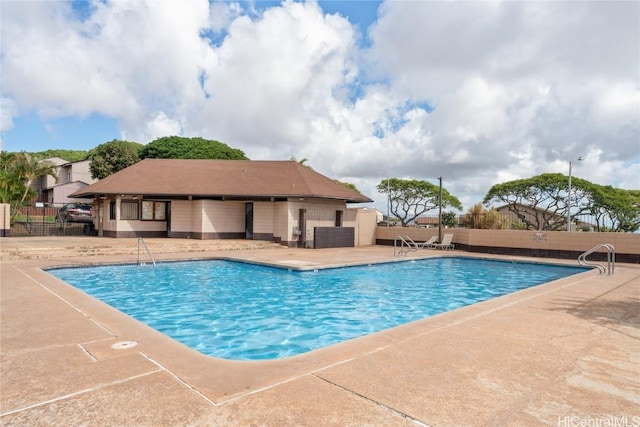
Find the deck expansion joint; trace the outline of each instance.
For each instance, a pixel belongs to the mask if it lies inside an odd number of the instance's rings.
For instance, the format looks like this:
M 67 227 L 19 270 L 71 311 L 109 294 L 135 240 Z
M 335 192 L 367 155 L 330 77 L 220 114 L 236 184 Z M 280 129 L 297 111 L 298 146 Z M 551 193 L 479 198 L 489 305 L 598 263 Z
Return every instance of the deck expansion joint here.
M 180 377 L 169 370 L 148 355 L 143 352 L 139 352 L 139 354 L 158 367 L 160 371 L 165 372 L 177 381 L 183 386 L 195 393 L 214 407 L 218 405 L 217 403 L 205 395 L 196 388 L 183 380 Z
M 81 390 L 61 396 L 57 397 L 16 409 L 6 412 L 0 413 L 0 417 L 3 417 L 50 404 L 83 395 L 104 389 L 112 386 L 121 384 L 157 373 L 161 372 L 160 368 L 151 371 L 121 379 L 112 381 L 104 384 L 100 384 L 96 386 Z
M 98 359 L 82 344 L 78 344 L 78 346 L 93 362 L 97 362 Z
M 340 389 L 361 399 L 363 399 L 376 405 L 384 408 L 408 420 L 421 427 L 431 427 L 431 426 L 410 415 L 376 400 L 366 396 L 353 390 L 315 374 L 309 374 L 316 378 Z

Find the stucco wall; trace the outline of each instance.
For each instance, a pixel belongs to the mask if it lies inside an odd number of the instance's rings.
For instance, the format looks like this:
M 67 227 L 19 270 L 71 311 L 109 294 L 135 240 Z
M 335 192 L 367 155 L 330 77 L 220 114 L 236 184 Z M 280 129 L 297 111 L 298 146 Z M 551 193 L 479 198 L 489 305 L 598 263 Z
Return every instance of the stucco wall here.
M 355 228 L 356 245 L 365 245 L 374 244 L 376 217 L 376 210 L 356 209 L 348 210 L 344 202 L 311 199 L 297 200 L 270 202 L 253 202 L 253 234 L 255 239 L 264 240 L 272 240 L 290 246 L 298 246 L 297 236 L 293 231 L 299 227 L 299 209 L 306 209 L 306 247 L 313 247 L 314 231 L 315 227 L 335 227 L 337 210 L 342 212 L 342 226 Z M 173 200 L 171 204 L 171 237 L 205 239 L 228 238 L 245 238 L 245 201 L 194 200 Z M 166 221 L 120 220 L 120 199 L 116 199 L 116 220 L 108 220 L 109 200 L 102 201 L 103 212 L 102 223 L 102 235 L 110 237 L 126 237 L 134 235 L 145 236 L 157 236 L 166 235 Z
M 189 233 L 192 231 L 193 223 L 192 224 L 193 216 L 192 209 L 193 205 L 193 201 L 183 200 L 175 200 L 171 202 L 171 229 L 172 233 Z
M 204 205 L 205 200 L 198 200 L 190 202 L 192 204 L 191 209 L 191 232 L 197 233 L 201 233 L 203 229 Z
M 98 218 L 93 220 L 100 235 L 107 237 L 149 237 L 166 236 L 167 226 L 166 221 L 121 220 L 121 198 L 115 199 L 115 219 L 109 219 L 109 208 L 111 200 L 107 199 L 98 202 Z
M 9 236 L 10 232 L 10 204 L 4 203 L 0 203 L 0 237 L 5 237 Z
M 119 220 L 117 223 L 117 230 L 119 234 L 124 233 L 125 236 L 138 235 L 142 236 L 149 235 L 158 235 L 158 232 L 166 232 L 166 221 L 152 221 L 130 220 Z M 154 232 L 153 234 L 149 234 L 149 232 Z
M 245 202 L 239 202 L 219 201 L 209 200 L 202 200 L 202 233 L 244 233 L 245 229 Z
M 288 220 L 289 226 L 287 232 L 287 240 L 290 246 L 295 246 L 297 237 L 293 232 L 294 229 L 299 227 L 299 209 L 306 209 L 306 228 L 305 226 L 306 247 L 313 247 L 314 227 L 328 227 L 335 226 L 336 212 L 339 210 L 343 212 L 343 222 L 346 217 L 346 206 L 344 202 L 336 201 L 306 199 L 301 201 L 290 201 L 288 204 Z
M 69 198 L 68 196 L 73 193 L 86 187 L 88 185 L 79 181 L 76 181 L 68 183 L 59 185 L 53 187 L 52 191 L 51 198 L 48 202 L 57 204 L 72 203 L 92 203 L 92 199 Z
M 274 203 L 270 202 L 254 202 L 253 219 L 253 228 L 254 236 L 260 236 L 265 235 L 274 237 L 275 219 L 274 215 L 275 209 Z
M 291 240 L 291 231 L 294 222 L 294 218 L 289 208 L 288 202 L 274 202 L 274 241 L 285 244 Z M 297 211 L 296 213 L 295 221 L 297 224 Z
M 102 236 L 106 232 L 108 233 L 116 230 L 116 221 L 109 221 L 109 204 L 110 200 L 99 200 L 101 201 L 96 202 L 97 215 L 97 219 L 94 219 L 100 236 Z M 117 205 L 117 212 L 119 209 L 119 201 L 116 201 Z
M 359 208 L 348 208 L 344 226 L 355 228 L 355 246 L 370 245 L 374 245 L 376 241 L 377 215 L 377 211 L 373 209 Z
M 575 251 L 583 252 L 601 243 L 609 243 L 614 245 L 618 253 L 633 253 L 640 254 L 640 234 L 597 232 L 579 232 L 553 231 L 548 232 L 497 230 L 466 230 L 468 233 L 459 233 L 458 238 L 460 243 L 472 246 L 496 246 L 514 248 L 523 248 Z
M 456 229 L 444 229 L 443 233 L 454 233 L 453 242 L 457 248 L 473 251 L 495 253 L 507 253 L 538 256 L 573 258 L 599 244 L 608 243 L 613 244 L 621 262 L 640 262 L 640 234 L 634 233 L 614 233 L 547 231 L 542 232 L 513 230 L 487 230 L 454 228 Z M 376 241 L 380 244 L 392 244 L 397 235 L 409 235 L 414 241 L 425 241 L 431 236 L 439 234 L 437 228 L 426 229 L 410 227 L 376 227 Z

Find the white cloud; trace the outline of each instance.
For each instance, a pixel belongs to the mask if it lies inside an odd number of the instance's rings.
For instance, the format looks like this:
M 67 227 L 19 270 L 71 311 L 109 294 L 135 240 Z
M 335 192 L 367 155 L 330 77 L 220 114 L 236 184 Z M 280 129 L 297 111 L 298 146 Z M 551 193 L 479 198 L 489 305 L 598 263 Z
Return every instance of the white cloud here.
M 211 3 L 210 12 L 210 29 L 216 33 L 220 33 L 227 30 L 231 22 L 244 13 L 243 8 L 238 2 L 230 2 L 230 3 L 219 1 L 215 1 Z
M 267 10 L 260 19 L 252 20 L 245 16 L 239 17 L 230 24 L 225 41 L 215 50 L 216 60 L 207 64 L 206 92 L 211 95 L 200 109 L 194 112 L 191 123 L 198 133 L 210 135 L 240 146 L 253 158 L 287 158 L 292 155 L 299 157 L 311 157 L 298 148 L 313 138 L 312 129 L 317 120 L 323 120 L 338 102 L 333 96 L 333 91 L 342 87 L 354 72 L 351 56 L 354 48 L 353 30 L 345 19 L 324 16 L 317 5 L 288 2 L 281 7 Z
M 577 2 L 474 2 L 386 2 L 381 9 L 381 18 L 371 32 L 373 44 L 367 55 L 377 77 L 388 80 L 392 91 L 410 98 L 431 102 L 436 108 L 427 121 L 432 143 L 437 148 L 438 160 L 448 165 L 444 174 L 456 179 L 467 179 L 482 185 L 477 189 L 486 192 L 491 184 L 551 171 L 550 164 L 601 150 L 598 159 L 600 170 L 636 169 L 640 159 L 639 8 L 637 3 Z M 621 174 L 601 174 L 590 168 L 584 171 L 586 179 L 615 185 L 630 184 Z M 455 182 L 458 189 L 466 185 Z
M 12 98 L 6 97 L 0 97 L 0 131 L 7 131 L 13 127 L 13 118 L 16 114 L 16 108 L 15 103 Z
M 134 141 L 145 144 L 161 137 L 167 136 L 182 135 L 182 129 L 180 123 L 177 121 L 168 117 L 164 112 L 160 111 L 152 114 L 145 122 L 143 126 L 137 126 L 133 134 L 127 131 L 123 131 L 122 135 L 124 140 Z

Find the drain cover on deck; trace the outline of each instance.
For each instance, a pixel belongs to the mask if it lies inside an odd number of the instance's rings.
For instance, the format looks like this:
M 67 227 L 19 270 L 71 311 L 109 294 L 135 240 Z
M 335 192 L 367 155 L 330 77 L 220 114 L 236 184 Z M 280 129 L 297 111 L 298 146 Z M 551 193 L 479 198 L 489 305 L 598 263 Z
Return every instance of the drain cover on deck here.
M 137 342 L 131 341 L 122 341 L 124 342 L 119 342 L 115 344 L 112 345 L 111 348 L 116 349 L 126 349 L 134 347 L 137 345 Z

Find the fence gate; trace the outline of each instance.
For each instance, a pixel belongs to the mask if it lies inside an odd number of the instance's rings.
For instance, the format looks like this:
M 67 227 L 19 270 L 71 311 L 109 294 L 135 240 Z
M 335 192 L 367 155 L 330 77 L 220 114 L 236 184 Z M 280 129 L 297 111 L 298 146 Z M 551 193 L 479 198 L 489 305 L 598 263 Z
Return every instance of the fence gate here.
M 17 215 L 13 216 L 8 237 L 15 237 L 61 236 L 67 235 L 71 236 L 90 235 L 96 235 L 93 223 L 80 223 L 61 221 L 57 220 L 57 212 L 60 207 L 50 206 L 44 207 L 32 206 L 28 206 L 17 209 Z

